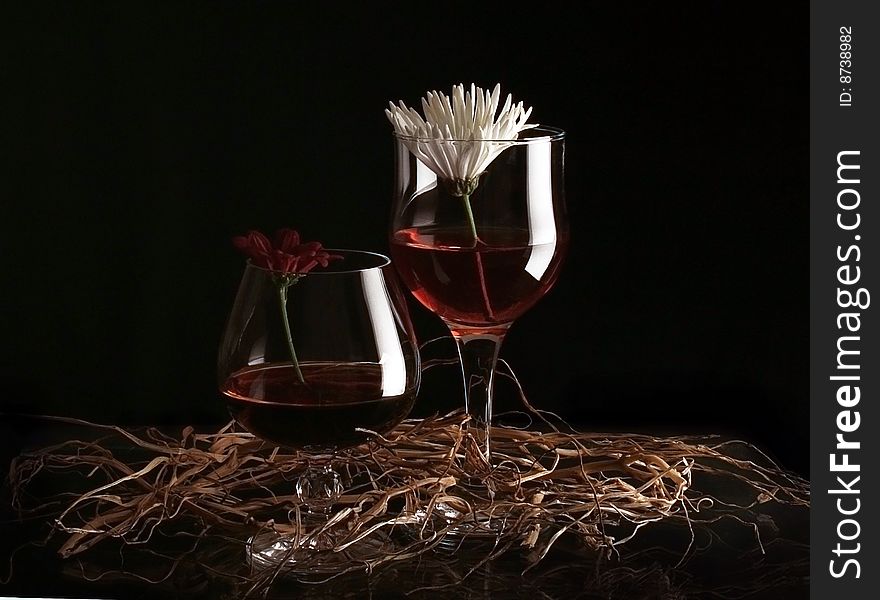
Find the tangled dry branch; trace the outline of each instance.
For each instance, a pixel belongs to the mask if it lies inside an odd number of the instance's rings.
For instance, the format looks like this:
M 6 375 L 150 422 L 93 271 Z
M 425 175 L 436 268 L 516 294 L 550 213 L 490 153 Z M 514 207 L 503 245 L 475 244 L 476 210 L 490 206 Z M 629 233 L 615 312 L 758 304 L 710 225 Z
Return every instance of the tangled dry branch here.
M 748 515 L 756 505 L 770 502 L 804 506 L 809 504 L 809 483 L 767 462 L 740 457 L 743 443 L 682 437 L 660 438 L 644 435 L 583 434 L 550 425 L 542 431 L 499 426 L 492 429 L 493 467 L 479 460 L 462 411 L 403 423 L 388 434 L 337 454 L 333 465 L 342 475 L 347 488 L 327 520 L 308 517 L 294 491 L 294 481 L 314 457 L 270 446 L 230 424 L 215 433 L 199 434 L 189 426 L 175 438 L 152 428 L 136 432 L 117 427 L 69 420 L 107 433 L 96 441 L 74 440 L 19 456 L 10 469 L 14 507 L 23 514 L 52 514 L 57 534 L 65 536 L 58 552 L 69 558 L 112 538 L 128 545 L 148 546 L 156 531 L 183 530 L 198 539 L 209 534 L 244 544 L 260 532 L 276 532 L 294 540 L 289 552 L 318 547 L 319 551 L 296 555 L 301 564 L 332 554 L 347 556 L 328 577 L 350 570 L 370 570 L 467 540 L 467 533 L 494 539 L 485 552 L 485 561 L 520 546 L 531 565 L 537 564 L 562 537 L 579 542 L 585 550 L 611 553 L 636 535 L 643 526 L 660 521 L 681 523 L 692 530 L 695 523 L 731 518 L 759 530 Z M 33 502 L 27 489 L 38 475 L 78 472 L 89 489 Z M 280 567 L 257 569 L 246 578 L 253 590 L 265 589 L 281 571 Z M 358 560 L 357 546 L 381 541 L 383 551 Z M 705 492 L 723 488 L 723 494 Z

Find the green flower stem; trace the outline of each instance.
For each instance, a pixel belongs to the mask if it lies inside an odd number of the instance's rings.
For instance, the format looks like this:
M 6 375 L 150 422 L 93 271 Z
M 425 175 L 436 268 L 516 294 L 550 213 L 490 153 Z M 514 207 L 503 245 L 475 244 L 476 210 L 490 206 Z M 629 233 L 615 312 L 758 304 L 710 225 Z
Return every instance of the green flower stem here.
M 496 318 L 489 299 L 484 270 L 481 255 L 478 251 L 474 253 L 482 297 L 487 314 L 490 319 Z M 462 198 L 474 242 L 474 249 L 480 243 L 470 202 L 470 194 L 462 194 Z
M 474 240 L 475 246 L 478 241 L 478 236 L 475 221 L 470 202 L 470 194 L 462 194 L 461 196 L 463 204 L 465 209 L 468 222 Z
M 279 296 L 281 316 L 285 330 L 286 338 L 293 366 L 298 378 L 301 383 L 305 384 L 305 380 L 301 371 L 296 354 L 293 343 L 290 325 L 286 309 L 287 301 L 287 288 L 297 280 L 283 279 L 277 282 L 277 287 Z

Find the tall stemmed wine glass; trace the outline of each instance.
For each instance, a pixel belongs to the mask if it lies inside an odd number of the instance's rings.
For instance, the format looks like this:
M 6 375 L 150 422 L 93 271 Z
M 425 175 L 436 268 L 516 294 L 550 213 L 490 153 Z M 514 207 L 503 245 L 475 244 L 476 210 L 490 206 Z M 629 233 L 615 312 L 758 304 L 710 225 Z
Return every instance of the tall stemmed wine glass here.
M 329 255 L 341 257 L 318 269 L 298 273 L 295 256 L 262 267 L 249 260 L 221 341 L 218 364 L 219 387 L 235 420 L 249 432 L 275 445 L 307 451 L 310 465 L 291 488 L 313 523 L 320 527 L 342 490 L 341 477 L 331 468 L 334 451 L 366 441 L 370 432 L 386 433 L 406 417 L 413 404 L 420 380 L 419 354 L 403 296 L 396 284 L 389 258 L 375 253 L 347 250 L 328 250 Z M 352 558 L 344 553 L 323 553 L 330 558 L 316 564 L 316 552 L 335 545 L 332 539 L 268 532 L 251 538 L 249 558 L 257 566 L 274 566 L 283 561 L 289 570 L 297 570 L 297 562 L 310 571 L 330 571 L 350 565 Z M 284 256 L 271 249 L 268 257 Z M 306 259 L 299 264 L 313 267 Z
M 399 274 L 418 301 L 444 320 L 457 344 L 462 366 L 469 430 L 487 463 L 490 459 L 490 428 L 494 375 L 499 349 L 511 324 L 531 307 L 555 284 L 569 241 L 563 187 L 564 131 L 535 125 L 517 132 L 516 139 L 452 139 L 403 135 L 398 127 L 395 135 L 396 181 L 390 235 L 391 258 Z

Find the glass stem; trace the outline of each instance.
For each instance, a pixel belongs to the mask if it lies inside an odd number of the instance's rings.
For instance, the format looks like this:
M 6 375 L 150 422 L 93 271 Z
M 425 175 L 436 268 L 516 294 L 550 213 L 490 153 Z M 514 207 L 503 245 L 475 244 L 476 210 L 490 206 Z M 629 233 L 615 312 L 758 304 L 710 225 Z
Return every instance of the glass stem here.
M 470 418 L 467 427 L 467 433 L 473 437 L 483 458 L 490 462 L 490 427 L 492 415 L 494 375 L 499 349 L 510 324 L 483 329 L 458 329 L 454 326 L 449 327 L 457 344 L 462 367 L 467 414 Z
M 342 477 L 333 469 L 332 463 L 333 455 L 325 456 L 318 455 L 311 458 L 306 469 L 296 481 L 295 489 L 297 497 L 309 513 L 326 516 L 330 514 L 334 505 L 339 499 L 343 491 Z
M 279 296 L 279 301 L 281 316 L 285 330 L 286 338 L 293 367 L 300 383 L 306 383 L 300 368 L 293 343 L 290 325 L 286 308 L 287 304 L 287 291 L 289 284 L 286 282 L 280 282 L 277 287 Z

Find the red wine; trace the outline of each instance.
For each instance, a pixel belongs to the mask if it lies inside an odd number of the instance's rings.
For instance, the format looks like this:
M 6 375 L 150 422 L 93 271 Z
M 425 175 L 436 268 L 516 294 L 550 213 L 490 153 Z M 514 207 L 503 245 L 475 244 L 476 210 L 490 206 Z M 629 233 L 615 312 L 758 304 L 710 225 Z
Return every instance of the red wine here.
M 291 364 L 247 367 L 231 375 L 220 389 L 227 397 L 228 407 L 234 419 L 250 432 L 265 440 L 276 444 L 298 448 L 325 449 L 354 445 L 367 440 L 368 434 L 354 430 L 359 427 L 380 433 L 387 432 L 406 417 L 412 407 L 416 390 L 398 396 L 382 397 L 382 367 L 374 363 L 339 364 L 327 363 L 302 363 L 301 368 L 306 384 L 301 384 Z
M 544 244 L 532 244 L 528 230 L 517 229 L 481 228 L 476 243 L 469 228 L 429 228 L 400 229 L 392 238 L 391 251 L 394 262 L 404 282 L 422 304 L 448 322 L 476 327 L 488 327 L 512 322 L 537 302 L 555 283 L 568 242 L 567 234 L 560 233 L 556 241 Z

